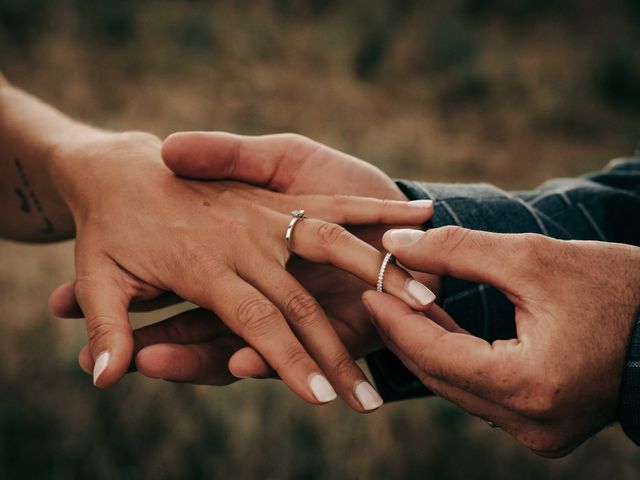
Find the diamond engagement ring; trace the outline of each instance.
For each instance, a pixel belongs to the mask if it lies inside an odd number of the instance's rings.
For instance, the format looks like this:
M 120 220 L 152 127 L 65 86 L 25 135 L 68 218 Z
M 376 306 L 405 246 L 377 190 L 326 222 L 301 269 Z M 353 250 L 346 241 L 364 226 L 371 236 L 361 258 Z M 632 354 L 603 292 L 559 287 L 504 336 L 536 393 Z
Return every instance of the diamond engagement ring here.
M 393 261 L 393 255 L 390 253 L 386 253 L 383 260 L 379 271 L 377 283 L 377 292 L 383 292 L 383 285 L 384 275 L 389 262 Z
M 302 209 L 296 209 L 291 212 L 292 217 L 293 217 L 288 226 L 285 236 L 285 242 L 289 252 L 293 253 L 292 246 L 292 239 L 293 231 L 297 223 L 305 218 L 305 211 Z

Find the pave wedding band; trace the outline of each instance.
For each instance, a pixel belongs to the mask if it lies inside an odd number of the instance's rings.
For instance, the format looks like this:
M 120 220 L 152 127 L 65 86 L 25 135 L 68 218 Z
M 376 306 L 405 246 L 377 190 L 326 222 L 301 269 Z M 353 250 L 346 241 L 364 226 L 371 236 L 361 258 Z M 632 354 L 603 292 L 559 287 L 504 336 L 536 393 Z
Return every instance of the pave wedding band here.
M 287 248 L 289 252 L 293 253 L 292 246 L 292 239 L 293 231 L 297 223 L 302 220 L 306 218 L 305 215 L 305 211 L 302 209 L 296 209 L 291 212 L 292 217 L 293 217 L 288 226 L 285 236 L 285 241 Z
M 377 288 L 376 288 L 378 292 L 383 292 L 383 285 L 384 275 L 389 262 L 393 261 L 393 255 L 390 253 L 386 253 L 383 260 L 379 271 L 377 283 Z

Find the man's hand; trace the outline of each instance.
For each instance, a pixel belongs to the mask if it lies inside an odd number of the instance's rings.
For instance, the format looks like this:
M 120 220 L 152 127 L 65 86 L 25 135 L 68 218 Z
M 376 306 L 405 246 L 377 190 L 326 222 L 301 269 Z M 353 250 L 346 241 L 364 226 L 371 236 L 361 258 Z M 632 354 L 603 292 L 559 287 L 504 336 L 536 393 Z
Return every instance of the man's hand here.
M 225 179 L 241 181 L 274 191 L 290 194 L 352 195 L 373 197 L 383 199 L 407 201 L 406 197 L 386 174 L 371 164 L 297 134 L 277 134 L 251 137 L 221 132 L 183 132 L 173 134 L 164 141 L 162 154 L 165 164 L 178 175 L 195 179 Z
M 456 326 L 443 328 L 385 293 L 367 292 L 363 298 L 385 343 L 427 387 L 473 414 L 491 421 L 538 454 L 551 457 L 567 454 L 590 436 L 615 420 L 622 374 L 631 329 L 640 304 L 640 248 L 619 244 L 579 241 L 560 241 L 533 234 L 506 235 L 472 231 L 456 227 L 444 227 L 423 233 L 404 230 L 389 231 L 383 238 L 383 244 L 405 266 L 417 270 L 490 284 L 503 291 L 516 306 L 517 339 L 488 342 L 470 335 Z

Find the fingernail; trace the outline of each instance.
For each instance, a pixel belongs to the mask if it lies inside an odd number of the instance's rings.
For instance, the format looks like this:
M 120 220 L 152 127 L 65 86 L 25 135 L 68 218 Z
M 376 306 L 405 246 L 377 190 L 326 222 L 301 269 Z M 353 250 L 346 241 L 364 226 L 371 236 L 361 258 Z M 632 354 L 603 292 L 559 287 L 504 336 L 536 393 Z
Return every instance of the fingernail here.
M 384 403 L 378 392 L 374 389 L 372 385 L 367 382 L 361 382 L 355 386 L 355 394 L 364 409 L 370 411 L 378 408 Z
M 309 378 L 308 383 L 311 390 L 316 399 L 320 402 L 326 403 L 331 401 L 337 398 L 337 394 L 331 385 L 328 381 L 323 375 L 319 374 L 312 374 Z
M 412 206 L 418 208 L 429 208 L 433 206 L 433 201 L 431 200 L 414 200 L 407 203 Z
M 410 229 L 396 229 L 389 232 L 389 238 L 394 246 L 401 246 L 406 245 L 412 243 L 420 238 L 424 233 L 424 232 L 420 230 Z
M 405 285 L 405 289 L 408 294 L 422 305 L 425 306 L 431 304 L 436 298 L 435 294 L 423 284 L 413 279 L 408 279 Z
M 102 373 L 105 371 L 108 366 L 110 359 L 110 351 L 104 351 L 99 354 L 95 362 L 93 373 L 93 382 L 95 386 L 97 382 Z

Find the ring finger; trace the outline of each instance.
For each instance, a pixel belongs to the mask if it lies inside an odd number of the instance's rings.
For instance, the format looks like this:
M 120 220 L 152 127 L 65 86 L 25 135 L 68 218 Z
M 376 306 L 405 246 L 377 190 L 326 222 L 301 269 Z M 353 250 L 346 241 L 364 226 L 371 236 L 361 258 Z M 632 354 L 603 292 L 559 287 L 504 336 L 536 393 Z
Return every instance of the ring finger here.
M 328 263 L 356 276 L 370 285 L 376 286 L 384 255 L 376 249 L 349 232 L 341 226 L 320 220 L 308 218 L 298 222 L 293 233 L 292 250 L 301 257 L 317 263 Z M 403 269 L 389 261 L 381 283 L 385 291 L 402 300 L 415 310 L 424 311 L 431 307 L 435 299 L 435 295 L 425 286 L 413 278 Z

